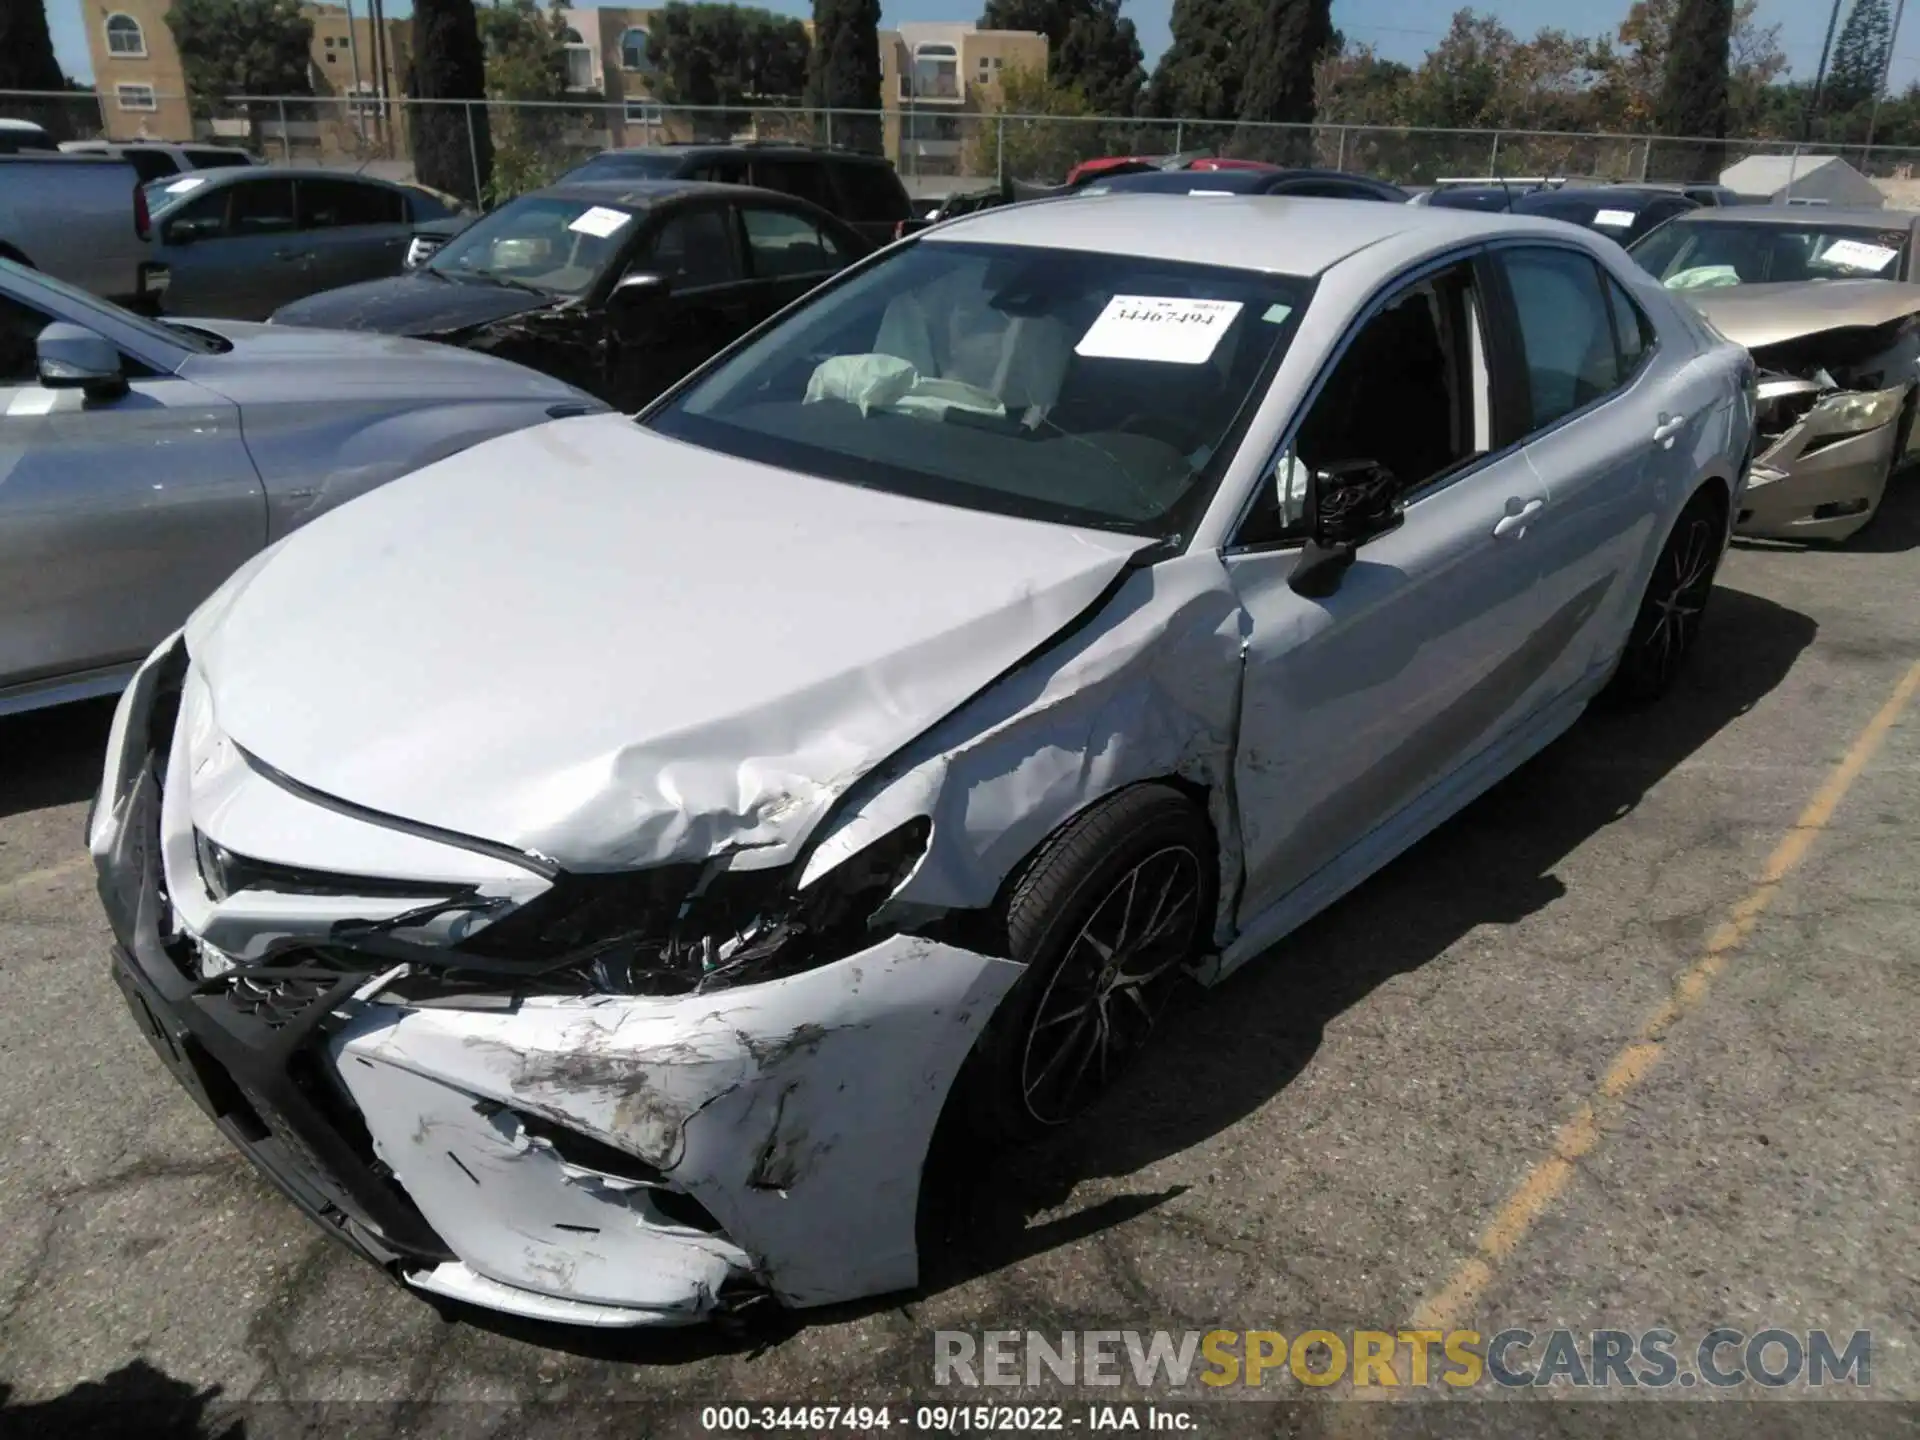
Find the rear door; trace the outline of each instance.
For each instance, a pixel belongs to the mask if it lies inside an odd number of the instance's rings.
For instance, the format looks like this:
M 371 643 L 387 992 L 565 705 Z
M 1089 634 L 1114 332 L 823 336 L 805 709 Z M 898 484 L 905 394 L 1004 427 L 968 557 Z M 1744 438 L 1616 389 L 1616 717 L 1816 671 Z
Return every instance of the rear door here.
M 769 317 L 856 259 L 855 248 L 806 213 L 765 202 L 743 201 L 738 208 L 747 272 L 751 280 L 749 326 Z
M 313 258 L 310 286 L 302 293 L 313 293 L 401 272 L 409 232 L 405 199 L 400 190 L 365 181 L 334 177 L 299 177 L 296 186 L 300 230 L 310 246 Z
M 1611 661 L 1639 598 L 1641 562 L 1654 537 L 1661 493 L 1675 482 L 1661 466 L 1680 437 L 1705 425 L 1715 397 L 1706 373 L 1688 405 L 1673 403 L 1672 382 L 1687 357 L 1659 353 L 1649 324 L 1605 268 L 1583 249 L 1539 244 L 1501 246 L 1493 252 L 1506 291 L 1502 311 L 1525 396 L 1526 454 L 1545 484 L 1547 501 L 1533 528 L 1543 567 L 1541 613 L 1564 622 L 1572 636 L 1548 678 L 1548 690 L 1556 695 L 1593 678 Z
M 615 329 L 610 347 L 608 399 L 624 408 L 636 408 L 747 330 L 765 305 L 760 284 L 747 275 L 738 238 L 738 223 L 730 203 L 714 200 L 676 206 L 654 220 L 651 232 L 638 243 L 624 273 L 654 272 L 666 279 L 671 289 L 662 302 Z
M 47 390 L 38 384 L 33 341 L 48 322 L 66 317 L 85 324 L 86 314 L 60 315 L 57 296 L 0 279 L 0 597 L 0 696 L 9 688 L 123 664 L 143 656 L 266 540 L 266 499 L 241 437 L 238 409 L 221 396 L 125 354 L 130 391 L 117 399 L 89 400 L 77 389 Z

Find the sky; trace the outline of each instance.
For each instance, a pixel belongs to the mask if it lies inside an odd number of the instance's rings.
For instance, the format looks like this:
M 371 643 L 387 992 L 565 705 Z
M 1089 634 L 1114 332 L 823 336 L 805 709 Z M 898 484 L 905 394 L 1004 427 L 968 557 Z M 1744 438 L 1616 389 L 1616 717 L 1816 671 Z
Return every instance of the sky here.
M 1333 21 L 1352 41 L 1369 44 L 1387 58 L 1415 63 L 1443 34 L 1460 0 L 1333 0 Z M 1585 24 L 1567 25 L 1567 0 L 1483 0 L 1472 8 L 1495 16 L 1523 38 L 1550 24 L 1591 34 L 1611 33 L 1629 8 L 1630 0 L 1587 0 L 1579 8 Z M 1795 78 L 1811 79 L 1816 70 L 1830 7 L 1824 0 L 1760 0 L 1760 23 L 1780 25 L 1781 41 Z M 82 22 L 82 0 L 45 0 L 57 52 L 68 73 L 86 82 L 93 78 Z M 884 25 L 908 21 L 949 21 L 977 19 L 979 0 L 882 0 Z M 1123 0 L 1123 13 L 1134 20 L 1150 67 L 1169 42 L 1170 0 Z M 1896 90 L 1920 78 L 1920 20 L 1908 15 L 1896 40 L 1891 82 Z M 783 13 L 810 14 L 810 0 L 760 0 L 766 7 Z M 388 15 L 409 14 L 408 0 L 387 0 Z M 356 0 L 355 9 L 364 13 L 364 0 Z

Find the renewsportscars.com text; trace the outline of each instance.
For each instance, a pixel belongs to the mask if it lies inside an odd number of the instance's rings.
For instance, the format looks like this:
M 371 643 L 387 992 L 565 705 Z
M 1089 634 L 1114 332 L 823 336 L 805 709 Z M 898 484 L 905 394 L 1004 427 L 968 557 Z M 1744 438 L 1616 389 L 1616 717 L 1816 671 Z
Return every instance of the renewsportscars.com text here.
M 934 1332 L 934 1384 L 944 1386 L 1039 1386 L 1047 1383 L 1156 1389 L 1300 1386 L 1318 1389 L 1346 1383 L 1352 1389 L 1447 1387 L 1696 1389 L 1871 1386 L 1872 1333 L 1717 1328 L 1691 1338 L 1661 1327 L 1641 1331 L 1508 1328 L 1489 1334 L 1467 1330 L 1303 1330 L 1292 1334 L 1271 1330 L 1034 1332 L 1030 1331 Z

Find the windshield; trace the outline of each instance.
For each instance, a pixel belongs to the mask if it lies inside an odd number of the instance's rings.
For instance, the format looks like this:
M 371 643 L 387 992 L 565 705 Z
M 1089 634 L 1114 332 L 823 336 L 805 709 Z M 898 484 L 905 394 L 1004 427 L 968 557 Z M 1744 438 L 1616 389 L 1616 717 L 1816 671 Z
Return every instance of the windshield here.
M 589 289 L 629 241 L 637 215 L 625 207 L 556 196 L 522 197 L 481 218 L 447 242 L 424 268 L 452 280 L 491 280 L 528 286 L 560 295 L 578 295 Z
M 1269 369 L 1290 342 L 1312 287 L 1303 279 L 1110 254 L 943 242 L 908 245 L 822 293 L 646 419 L 653 428 L 706 448 L 827 478 L 977 509 L 1152 535 L 1178 534 L 1204 502 Z
M 1812 217 L 1804 224 L 1748 223 L 1733 220 L 1673 221 L 1655 230 L 1629 248 L 1633 259 L 1670 289 L 1684 289 L 1836 278 L 1879 278 L 1896 280 L 1904 273 L 1909 234 L 1907 227 L 1821 223 Z

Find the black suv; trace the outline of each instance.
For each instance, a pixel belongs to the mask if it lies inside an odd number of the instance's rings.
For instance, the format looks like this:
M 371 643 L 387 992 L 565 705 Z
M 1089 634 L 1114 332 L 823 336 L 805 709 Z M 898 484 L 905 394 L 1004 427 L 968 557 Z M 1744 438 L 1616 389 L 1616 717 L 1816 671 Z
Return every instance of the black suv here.
M 898 223 L 912 214 L 907 193 L 891 163 L 881 156 L 777 142 L 749 142 L 740 144 L 673 144 L 605 151 L 565 174 L 556 184 L 613 179 L 688 179 L 754 186 L 802 198 L 848 223 L 870 243 L 878 246 L 893 240 Z

